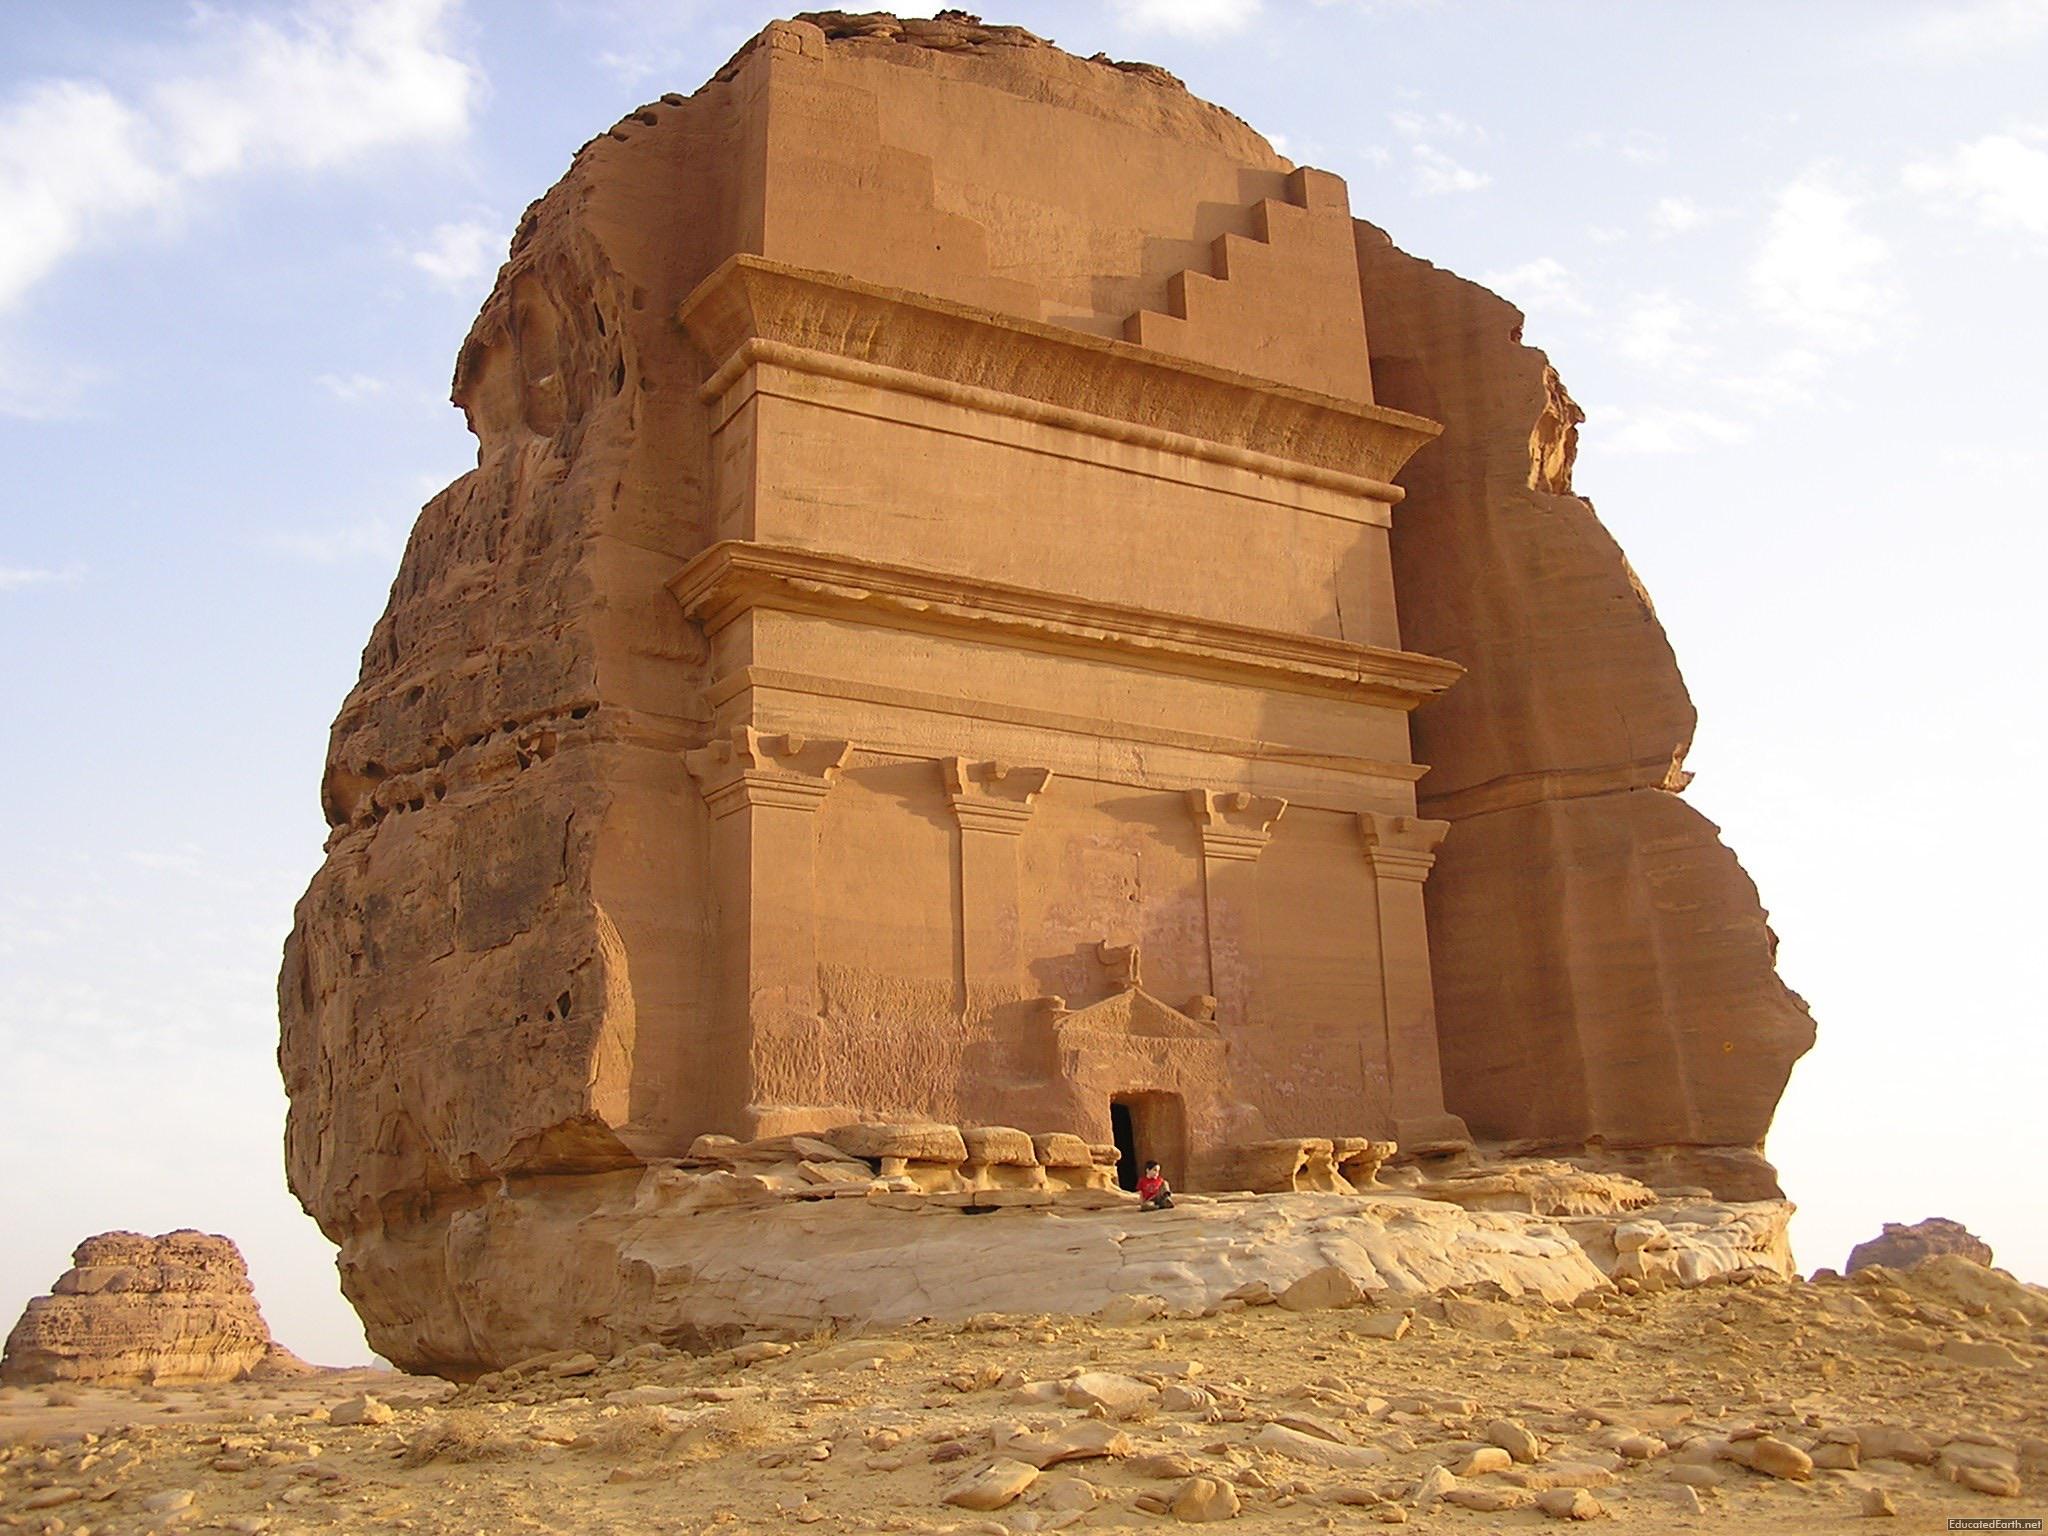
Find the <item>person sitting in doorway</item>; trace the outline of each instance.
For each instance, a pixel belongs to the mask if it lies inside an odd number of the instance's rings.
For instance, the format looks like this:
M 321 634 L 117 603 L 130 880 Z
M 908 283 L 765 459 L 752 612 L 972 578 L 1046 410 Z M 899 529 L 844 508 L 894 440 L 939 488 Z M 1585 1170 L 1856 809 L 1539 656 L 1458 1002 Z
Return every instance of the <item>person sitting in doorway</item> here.
M 1170 1187 L 1163 1176 L 1160 1163 L 1155 1160 L 1144 1163 L 1137 1187 L 1140 1198 L 1140 1208 L 1144 1210 L 1162 1210 L 1172 1208 L 1174 1203 Z

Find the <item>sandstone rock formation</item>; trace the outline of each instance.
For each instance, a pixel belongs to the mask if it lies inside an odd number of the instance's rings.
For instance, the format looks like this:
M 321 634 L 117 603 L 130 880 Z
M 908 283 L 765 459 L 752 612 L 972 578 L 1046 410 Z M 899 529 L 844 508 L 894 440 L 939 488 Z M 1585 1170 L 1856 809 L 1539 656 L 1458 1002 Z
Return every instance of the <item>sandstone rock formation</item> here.
M 1449 1101 L 1480 1135 L 1593 1153 L 1621 1170 L 1745 1199 L 1779 1193 L 1760 1147 L 1792 1065 L 1814 1038 L 1804 1005 L 1774 973 L 1774 938 L 1750 882 L 1711 824 L 1679 798 L 1696 717 L 1662 628 L 1635 572 L 1570 481 L 1581 413 L 1541 353 L 1520 344 L 1522 315 L 1493 293 L 1395 248 L 1383 232 L 1360 221 L 1357 242 L 1377 400 L 1444 422 L 1445 431 L 1401 476 L 1407 495 L 1393 528 L 1393 555 L 1404 645 L 1463 664 L 1461 682 L 1414 718 L 1416 757 L 1432 766 L 1420 790 L 1422 812 L 1451 822 L 1427 895 L 1439 1031 Z
M 527 217 L 455 369 L 480 464 L 424 509 L 333 735 L 321 795 L 333 831 L 288 943 L 279 985 L 291 1187 L 340 1247 L 343 1285 L 390 1358 L 461 1371 L 505 1352 L 482 1263 L 545 1272 L 561 1235 L 715 1135 L 753 1144 L 861 1123 L 1020 1126 L 1091 1149 L 1082 1161 L 983 1137 L 951 1177 L 975 1186 L 1099 1184 L 1143 1149 L 1182 1187 L 1317 1188 L 1370 1181 L 1388 1140 L 1434 1155 L 1494 1137 L 1736 1199 L 1778 1193 L 1760 1143 L 1809 1022 L 1776 977 L 1756 895 L 1711 828 L 1677 798 L 1692 711 L 1646 599 L 1569 479 L 1578 412 L 1504 304 L 1353 222 L 1340 180 L 1281 160 L 1253 131 L 1154 69 L 1073 58 L 1015 28 L 828 14 L 770 26 L 694 97 L 666 96 L 593 141 Z M 901 1177 L 950 1165 L 903 1143 Z
M 607 1358 L 654 1342 L 700 1350 L 759 1335 L 806 1336 L 824 1324 L 859 1330 L 1005 1311 L 1135 1317 L 1198 1313 L 1232 1301 L 1278 1299 L 1283 1305 L 1410 1304 L 1439 1291 L 1475 1288 L 1570 1303 L 1623 1280 L 1640 1289 L 1687 1288 L 1726 1278 L 1781 1280 L 1792 1276 L 1787 1202 L 1664 1201 L 1633 1181 L 1550 1163 L 1534 1170 L 1478 1169 L 1421 1194 L 1351 1189 L 1323 1152 L 1313 1182 L 1272 1194 L 1182 1195 L 1172 1211 L 1142 1212 L 1129 1191 L 1015 1179 L 992 1185 L 955 1128 L 938 1126 L 850 1127 L 818 1139 L 795 1136 L 745 1143 L 705 1137 L 689 1158 L 576 1178 L 520 1181 L 484 1191 L 451 1219 L 448 1246 L 413 1257 L 378 1248 L 373 1295 L 403 1295 L 408 1307 L 374 1323 L 378 1350 L 460 1378 L 561 1349 Z M 460 1288 L 434 1284 L 422 1268 L 458 1254 L 465 1270 Z M 546 1283 L 535 1283 L 536 1254 L 545 1256 Z
M 1881 1235 L 1858 1245 L 1850 1252 L 1845 1273 L 1852 1274 L 1878 1264 L 1896 1270 L 1938 1255 L 1955 1255 L 1987 1267 L 1993 1263 L 1993 1249 L 1959 1223 L 1944 1217 L 1932 1217 L 1915 1224 L 1885 1223 Z
M 51 1294 L 31 1299 L 9 1336 L 0 1363 L 0 1382 L 167 1383 L 235 1381 L 258 1371 L 290 1371 L 304 1367 L 273 1341 L 258 1308 L 243 1257 L 228 1238 L 183 1230 L 153 1237 L 127 1232 L 104 1233 L 84 1240 L 73 1253 L 73 1266 L 56 1281 Z

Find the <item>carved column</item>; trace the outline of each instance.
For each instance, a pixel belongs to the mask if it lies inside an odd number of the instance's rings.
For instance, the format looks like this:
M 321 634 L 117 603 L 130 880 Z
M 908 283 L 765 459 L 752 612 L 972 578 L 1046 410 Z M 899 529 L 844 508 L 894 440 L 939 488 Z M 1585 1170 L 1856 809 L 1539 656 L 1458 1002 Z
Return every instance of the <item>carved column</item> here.
M 1287 802 L 1278 797 L 1198 789 L 1187 791 L 1187 801 L 1196 822 L 1202 849 L 1204 905 L 1209 971 L 1209 994 L 1216 999 L 1215 1017 L 1232 1025 L 1248 1022 L 1252 1016 L 1254 975 L 1258 956 L 1258 906 L 1254 865 L 1270 838 L 1271 828 L 1284 812 Z
M 993 987 L 1011 991 L 1017 986 L 1021 967 L 1018 841 L 1029 822 L 1037 797 L 1054 777 L 1051 769 L 1013 766 L 998 761 L 972 762 L 955 756 L 941 761 L 948 796 L 959 827 L 959 930 L 961 937 L 959 990 L 962 1010 L 972 1007 L 974 990 Z
M 852 750 L 845 740 L 812 740 L 796 735 L 767 735 L 741 725 L 726 738 L 686 754 L 686 767 L 697 781 L 711 815 L 710 870 L 717 921 L 717 990 L 710 1030 L 718 1044 L 707 1056 L 727 1070 L 746 1074 L 736 1104 L 751 1098 L 751 1045 L 757 1023 L 776 1018 L 811 1018 L 818 1012 L 815 880 L 817 812 Z
M 1381 956 L 1389 1097 L 1396 1123 L 1396 1138 L 1407 1151 L 1471 1140 L 1462 1119 L 1445 1112 L 1422 886 L 1434 864 L 1435 851 L 1449 830 L 1449 822 L 1362 811 L 1358 825 L 1373 872 Z

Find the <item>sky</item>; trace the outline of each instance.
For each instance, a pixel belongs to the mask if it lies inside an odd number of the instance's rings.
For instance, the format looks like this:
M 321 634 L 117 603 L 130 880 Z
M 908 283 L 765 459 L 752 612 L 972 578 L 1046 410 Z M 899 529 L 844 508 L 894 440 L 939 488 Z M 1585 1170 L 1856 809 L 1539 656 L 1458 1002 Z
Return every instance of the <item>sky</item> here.
M 1813 1006 L 1820 1043 L 1796 1070 L 1768 1146 L 1793 1197 L 1800 1262 L 1836 1266 L 1886 1220 L 1961 1219 L 2021 1277 L 2048 1283 L 2042 885 L 2048 839 L 2028 797 L 2044 740 L 2043 562 L 2048 480 L 2048 0 L 1679 5 L 1398 0 L 1018 0 L 996 13 L 1076 51 L 1158 62 L 1268 135 L 1283 153 L 1347 177 L 1353 207 L 1408 248 L 1506 294 L 1588 412 L 1576 476 L 1653 594 L 1701 713 L 1688 798 L 1724 829 L 1771 909 L 1782 974 Z M 0 761 L 0 1327 L 55 1279 L 90 1232 L 195 1226 L 239 1241 L 277 1336 L 325 1363 L 367 1358 L 323 1239 L 283 1186 L 275 998 L 278 951 L 325 835 L 316 795 L 327 735 L 423 499 L 474 463 L 474 446 L 446 395 L 454 355 L 524 208 L 563 172 L 578 145 L 648 99 L 694 89 L 775 12 L 763 5 L 662 0 L 341 0 L 194 4 L 16 0 L 0 9 L 0 702 L 10 744 Z

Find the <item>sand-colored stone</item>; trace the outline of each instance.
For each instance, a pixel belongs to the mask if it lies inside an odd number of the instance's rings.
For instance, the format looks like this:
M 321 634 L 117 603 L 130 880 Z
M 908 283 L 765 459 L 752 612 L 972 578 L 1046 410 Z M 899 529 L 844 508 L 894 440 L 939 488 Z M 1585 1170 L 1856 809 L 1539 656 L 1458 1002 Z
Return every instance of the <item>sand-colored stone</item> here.
M 257 1304 L 244 1260 L 232 1240 L 184 1229 L 154 1237 L 115 1231 L 86 1239 L 74 1250 L 72 1267 L 57 1280 L 50 1294 L 32 1299 L 10 1333 L 0 1363 L 0 1382 L 14 1385 L 51 1382 L 160 1384 L 233 1381 L 258 1373 L 278 1375 L 306 1368 L 272 1339 Z
M 1679 797 L 1696 715 L 1646 592 L 1588 502 L 1571 492 L 1580 412 L 1541 353 L 1520 344 L 1522 315 L 1495 294 L 1396 248 L 1382 231 L 1360 220 L 1357 242 L 1377 400 L 1444 422 L 1445 433 L 1408 466 L 1392 549 L 1404 644 L 1465 666 L 1459 685 L 1413 719 L 1417 759 L 1431 763 L 1420 811 L 1451 824 L 1427 890 L 1439 1036 L 1450 1103 L 1479 1135 L 1576 1149 L 1595 1139 L 1611 1167 L 1662 1183 L 1701 1184 L 1732 1200 L 1776 1194 L 1775 1177 L 1758 1152 L 1791 1065 L 1813 1040 L 1805 1006 L 1774 974 L 1775 943 L 1753 886 L 1710 824 Z
M 300 904 L 279 982 L 291 1186 L 341 1250 L 341 1278 L 379 1349 L 410 1366 L 470 1372 L 533 1340 L 503 1288 L 553 1282 L 576 1211 L 609 1233 L 617 1191 L 693 1154 L 803 1134 L 833 1146 L 804 1176 L 826 1203 L 866 1199 L 856 1157 L 902 1201 L 943 1193 L 983 1207 L 1110 1192 L 1117 1158 L 963 1157 L 908 1135 L 861 1150 L 842 1127 L 1019 1127 L 1111 1148 L 1120 1118 L 1180 1191 L 1230 1188 L 1242 1147 L 1306 1148 L 1278 1189 L 1345 1193 L 1398 1141 L 1410 1157 L 1458 1153 L 1478 1130 L 1639 1162 L 1649 1182 L 1775 1196 L 1759 1145 L 1807 1021 L 1771 972 L 1769 930 L 1734 859 L 1674 793 L 1692 713 L 1654 620 L 1587 505 L 1567 495 L 1574 409 L 1493 297 L 1398 252 L 1352 214 L 1340 179 L 1283 161 L 1247 126 L 1155 70 L 1071 57 L 1013 28 L 830 15 L 771 24 L 693 97 L 665 96 L 591 142 L 527 215 L 455 370 L 480 462 L 424 509 L 329 745 L 326 860 Z M 761 1176 L 739 1163 L 692 1183 L 697 1203 L 750 1201 Z
M 1935 1448 L 1925 1464 L 1865 1459 L 1859 1471 L 1786 1481 L 1722 1463 L 1700 1493 L 1716 1536 L 1786 1536 L 1836 1528 L 1868 1503 L 1889 1506 L 1910 1530 L 1942 1530 L 1954 1519 L 2025 1515 L 2040 1502 L 2039 1380 L 2009 1372 L 1971 1381 L 1964 1401 L 1950 1365 L 1901 1347 L 1887 1318 L 1836 1309 L 1848 1285 L 1791 1281 L 1591 1295 L 1573 1309 L 1521 1302 L 1527 1336 L 1506 1342 L 1440 1330 L 1426 1348 L 1395 1351 L 1352 1334 L 1348 1315 L 1265 1308 L 1159 1319 L 1149 1336 L 1036 1313 L 904 1326 L 852 1340 L 815 1336 L 750 1367 L 728 1352 L 692 1355 L 649 1344 L 585 1366 L 565 1354 L 464 1386 L 373 1371 L 135 1391 L 90 1384 L 0 1389 L 0 1527 L 131 1532 L 203 1529 L 258 1535 L 303 1530 L 455 1536 L 532 1527 L 630 1531 L 977 1530 L 992 1517 L 941 1503 L 944 1493 L 996 1459 L 1037 1466 L 1019 1445 L 1096 1437 L 1085 1460 L 1049 1463 L 993 1521 L 1013 1531 L 1161 1528 L 1190 1480 L 1227 1482 L 1240 1502 L 1231 1529 L 1294 1536 L 1367 1525 L 1394 1508 L 1447 1532 L 1533 1529 L 1606 1511 L 1618 1530 L 1677 1531 L 1703 1506 L 1668 1458 L 1638 1463 L 1607 1455 L 1614 1428 L 1639 1425 L 1712 1446 L 1740 1435 L 1828 1445 L 1886 1420 Z M 1025 1380 L 1058 1384 L 1089 1370 L 1172 1380 L 1195 1361 L 1218 1395 L 1117 1424 L 976 1383 L 995 1359 Z M 1486 1423 L 1519 1416 L 1552 1441 L 1545 1461 L 1464 1479 L 1449 1473 Z M 1260 1442 L 1276 1424 L 1326 1447 L 1340 1433 L 1383 1459 L 1357 1471 L 1272 1454 Z M 1959 1313 L 1970 1301 L 1938 1267 L 1915 1266 L 1895 1286 L 1907 1306 Z M 1971 1324 L 2038 1362 L 2048 1357 L 2016 1310 Z M 393 1410 L 387 1424 L 333 1427 L 333 1405 L 367 1395 Z M 1473 1511 L 1487 1489 L 1527 1492 L 1542 1514 Z M 1612 1332 L 1615 1353 L 1597 1360 L 1559 1353 L 1593 1326 Z M 1406 1503 L 1440 1467 L 1444 1495 L 1430 1514 Z M 2015 1297 L 2033 1292 L 1976 1266 Z
M 1897 1269 L 1940 1255 L 1955 1255 L 1988 1267 L 1994 1260 L 1993 1249 L 1961 1224 L 1944 1217 L 1933 1217 L 1911 1224 L 1885 1222 L 1881 1235 L 1857 1245 L 1848 1256 L 1845 1272 L 1852 1275 L 1875 1264 Z

